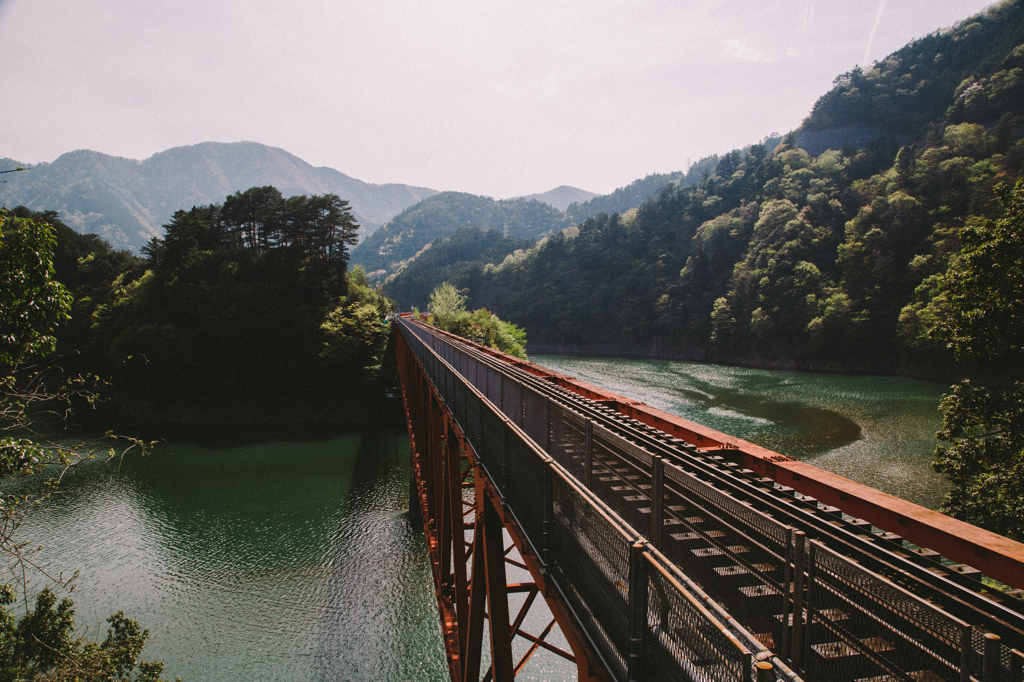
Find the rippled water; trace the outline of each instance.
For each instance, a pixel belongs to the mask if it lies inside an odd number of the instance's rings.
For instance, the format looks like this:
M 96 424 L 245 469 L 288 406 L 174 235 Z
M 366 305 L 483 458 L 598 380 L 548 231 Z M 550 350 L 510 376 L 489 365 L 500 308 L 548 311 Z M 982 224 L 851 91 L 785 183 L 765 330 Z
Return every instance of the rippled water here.
M 896 377 L 826 375 L 809 373 L 762 370 L 674 361 L 576 358 L 561 356 L 530 356 L 534 362 L 712 428 L 755 443 L 930 508 L 937 508 L 945 491 L 943 481 L 930 467 L 942 418 L 937 405 L 948 386 Z
M 150 630 L 152 638 L 143 653 L 145 660 L 166 660 L 165 675 L 190 681 L 313 680 L 446 680 L 447 672 L 425 542 L 407 521 L 408 441 L 403 432 L 391 431 L 349 435 L 317 442 L 279 442 L 216 448 L 177 444 L 159 446 L 150 458 L 127 457 L 115 464 L 90 463 L 65 481 L 58 501 L 31 513 L 22 536 L 46 545 L 42 553 L 53 571 L 81 571 L 74 594 L 77 624 L 96 638 L 105 637 L 105 617 L 120 608 Z

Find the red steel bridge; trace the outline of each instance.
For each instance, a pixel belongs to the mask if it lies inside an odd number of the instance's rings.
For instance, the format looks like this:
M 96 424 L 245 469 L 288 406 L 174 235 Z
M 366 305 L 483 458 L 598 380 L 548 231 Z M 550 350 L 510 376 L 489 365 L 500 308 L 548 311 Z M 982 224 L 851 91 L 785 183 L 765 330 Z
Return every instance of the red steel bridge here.
M 509 681 L 544 657 L 563 658 L 581 680 L 735 680 L 1024 682 L 1024 545 L 1012 541 L 778 454 L 430 327 L 405 314 L 395 323 L 399 372 L 413 455 L 410 510 L 421 515 L 429 546 L 444 641 L 452 682 Z

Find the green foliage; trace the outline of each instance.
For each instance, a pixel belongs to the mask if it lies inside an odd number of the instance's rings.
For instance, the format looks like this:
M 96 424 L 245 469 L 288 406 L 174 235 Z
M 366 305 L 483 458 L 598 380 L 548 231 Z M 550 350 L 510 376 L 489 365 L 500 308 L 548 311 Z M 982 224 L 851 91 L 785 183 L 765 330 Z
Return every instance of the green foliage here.
M 966 381 L 955 386 L 951 394 L 944 397 L 941 406 L 944 415 L 943 428 L 937 436 L 950 445 L 937 448 L 934 467 L 952 483 L 952 489 L 944 501 L 943 510 L 955 517 L 1019 541 L 1024 541 L 1024 382 L 1018 382 L 1012 390 L 1001 390 L 979 386 Z
M 354 262 L 363 265 L 369 273 L 383 268 L 391 272 L 437 238 L 448 237 L 459 228 L 476 226 L 498 230 L 513 238 L 533 240 L 563 227 L 561 212 L 549 205 L 535 200 L 517 199 L 498 200 L 459 192 L 443 192 L 424 200 L 400 214 L 365 240 L 353 253 Z
M 379 371 L 382 360 L 382 340 L 387 334 L 386 317 L 394 311 L 393 302 L 369 286 L 361 266 L 355 266 L 348 277 L 348 293 L 340 299 L 340 304 L 328 313 L 320 327 L 323 341 L 319 357 L 327 362 L 326 371 L 334 376 L 345 377 L 349 382 L 360 377 L 363 384 L 371 383 Z
M 0 245 L 0 400 L 0 431 L 32 432 L 48 406 L 66 410 L 75 396 L 96 399 L 83 378 L 69 380 L 44 365 L 24 366 L 26 360 L 38 361 L 55 349 L 57 324 L 69 318 L 73 297 L 55 278 L 55 228 L 41 216 L 20 208 L 12 213 L 0 212 L 3 227 Z M 99 644 L 74 637 L 73 607 L 67 598 L 59 603 L 48 588 L 37 594 L 35 608 L 16 621 L 9 609 L 16 595 L 10 584 L 0 586 L 0 680 L 122 681 L 157 682 L 162 671 L 162 663 L 136 662 L 149 634 L 119 612 L 110 618 L 111 629 L 106 640 Z M 26 437 L 0 437 L 0 479 L 28 476 L 55 466 L 61 473 L 92 455 L 86 445 L 46 444 Z M 0 502 L 0 552 L 10 560 L 11 570 L 22 569 L 18 577 L 24 581 L 24 568 L 33 567 L 46 572 L 32 561 L 30 549 L 15 537 L 28 496 L 5 495 Z M 52 490 L 55 478 L 45 482 L 44 497 Z M 63 257 L 69 252 L 66 246 L 59 251 Z
M 946 338 L 959 358 L 980 362 L 982 366 L 1005 377 L 1020 376 L 1024 350 L 1024 202 L 1024 182 L 1019 181 L 1013 191 L 1004 186 L 998 192 L 1004 208 L 1003 217 L 961 230 L 962 253 L 952 264 L 942 281 L 949 314 L 933 329 L 933 335 Z M 944 425 L 937 437 L 950 444 L 937 447 L 934 465 L 954 486 L 944 501 L 944 510 L 956 517 L 1018 540 L 1024 540 L 1024 382 L 1018 382 L 1012 389 L 978 386 L 966 381 L 958 385 L 942 402 Z
M 163 239 L 155 239 L 145 248 L 147 272 L 135 278 L 124 277 L 111 284 L 112 297 L 94 310 L 87 352 L 97 366 L 114 377 L 118 399 L 140 417 L 160 420 L 175 410 L 186 410 L 180 419 L 199 419 L 196 409 L 217 419 L 242 408 L 274 410 L 326 400 L 358 399 L 372 388 L 387 332 L 385 320 L 390 305 L 367 285 L 362 269 L 347 273 L 348 252 L 356 227 L 344 201 L 333 195 L 285 198 L 273 187 L 259 187 L 229 196 L 224 203 L 175 212 Z
M 431 293 L 430 302 L 430 322 L 440 328 L 481 344 L 524 359 L 527 357 L 525 351 L 527 341 L 525 331 L 512 323 L 503 321 L 486 309 L 481 308 L 471 312 L 465 309 L 465 297 L 448 282 L 444 282 Z
M 54 230 L 48 223 L 26 217 L 17 217 L 0 208 L 0 366 L 7 369 L 33 356 L 44 355 L 55 350 L 56 344 L 55 331 L 59 323 L 68 317 L 73 299 L 66 288 L 56 280 L 53 264 Z
M 805 124 L 805 129 L 823 130 L 855 126 L 874 126 L 885 130 L 922 136 L 935 121 L 947 116 L 951 123 L 985 123 L 997 120 L 1009 111 L 1020 116 L 1019 104 L 1024 96 L 1024 86 L 1020 74 L 1022 33 L 1024 29 L 1024 12 L 1020 0 L 1006 0 L 944 32 L 937 32 L 916 40 L 866 70 L 858 67 L 836 78 L 832 89 L 818 100 Z
M 442 282 L 431 294 L 428 309 L 434 320 L 436 325 L 443 329 L 449 330 L 453 323 L 461 314 L 466 312 L 465 305 L 466 298 L 462 295 L 449 282 Z
M 0 588 L 0 682 L 17 682 L 31 680 L 55 682 L 159 682 L 164 664 L 139 661 L 139 656 L 149 636 L 148 630 L 141 630 L 137 622 L 126 618 L 120 611 L 108 618 L 110 627 L 104 641 L 98 643 L 74 636 L 74 611 L 72 602 L 66 598 L 57 603 L 56 598 L 48 588 L 37 594 L 34 608 L 16 621 L 9 609 L 14 600 L 14 592 L 8 584 Z
M 425 306 L 431 291 L 446 280 L 458 289 L 471 291 L 477 288 L 487 265 L 502 263 L 505 258 L 518 250 L 529 249 L 534 243 L 530 240 L 503 236 L 499 230 L 485 230 L 475 226 L 456 230 L 449 238 L 438 237 L 412 259 L 399 267 L 393 275 L 389 276 L 383 287 L 389 297 L 405 308 L 415 305 Z
M 1005 214 L 998 220 L 990 220 L 979 226 L 967 226 L 960 231 L 962 253 L 950 268 L 944 279 L 945 294 L 948 300 L 949 318 L 938 326 L 938 333 L 947 339 L 960 359 L 981 361 L 995 368 L 1019 367 L 1024 358 L 1024 181 L 1018 181 L 1015 188 L 1001 187 L 998 191 Z

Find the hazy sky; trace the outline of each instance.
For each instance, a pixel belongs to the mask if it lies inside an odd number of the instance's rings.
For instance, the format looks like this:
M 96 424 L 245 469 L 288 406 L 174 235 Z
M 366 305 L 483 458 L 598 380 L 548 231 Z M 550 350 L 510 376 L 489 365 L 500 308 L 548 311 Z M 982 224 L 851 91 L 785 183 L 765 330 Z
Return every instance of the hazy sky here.
M 251 140 L 283 148 L 316 165 L 330 166 L 369 183 L 397 182 L 504 197 L 545 191 L 563 183 L 603 194 L 650 173 L 682 170 L 702 156 L 725 152 L 797 126 L 839 73 L 883 58 L 912 39 L 949 26 L 993 3 L 985 0 L 477 0 L 0 0 L 0 90 L 5 94 L 0 123 L 0 155 L 34 164 L 80 148 L 140 159 L 170 147 L 201 142 Z

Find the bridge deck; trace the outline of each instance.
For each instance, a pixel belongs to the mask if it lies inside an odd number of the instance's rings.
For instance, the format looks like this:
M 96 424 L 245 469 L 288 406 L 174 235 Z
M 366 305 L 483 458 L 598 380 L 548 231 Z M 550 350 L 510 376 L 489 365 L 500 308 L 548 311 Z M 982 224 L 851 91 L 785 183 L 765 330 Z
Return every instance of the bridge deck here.
M 425 387 L 409 380 L 414 357 L 433 393 L 428 407 L 446 414 L 446 442 L 459 442 L 465 461 L 455 479 L 475 478 L 477 519 L 489 508 L 508 531 L 570 645 L 582 679 L 591 674 L 612 679 L 795 679 L 794 668 L 808 679 L 838 680 L 905 679 L 1021 680 L 1021 654 L 1013 648 L 1024 642 L 1024 611 L 1015 597 L 987 594 L 972 568 L 942 558 L 940 552 L 906 544 L 878 524 L 804 495 L 766 475 L 769 464 L 793 472 L 787 459 L 587 386 L 403 319 L 400 355 L 406 404 L 411 416 L 422 410 Z M 467 595 L 477 586 L 476 553 L 472 568 L 447 556 L 437 558 L 438 585 L 463 582 Z M 410 428 L 418 458 L 430 450 L 423 436 L 430 426 L 410 416 Z M 453 651 L 462 660 L 452 679 L 474 679 L 464 646 Z M 465 618 L 445 617 L 446 628 L 472 630 L 469 606 Z M 437 518 L 428 492 L 420 493 L 429 527 Z M 477 524 L 471 547 L 485 534 Z M 487 580 L 499 598 L 498 580 Z

